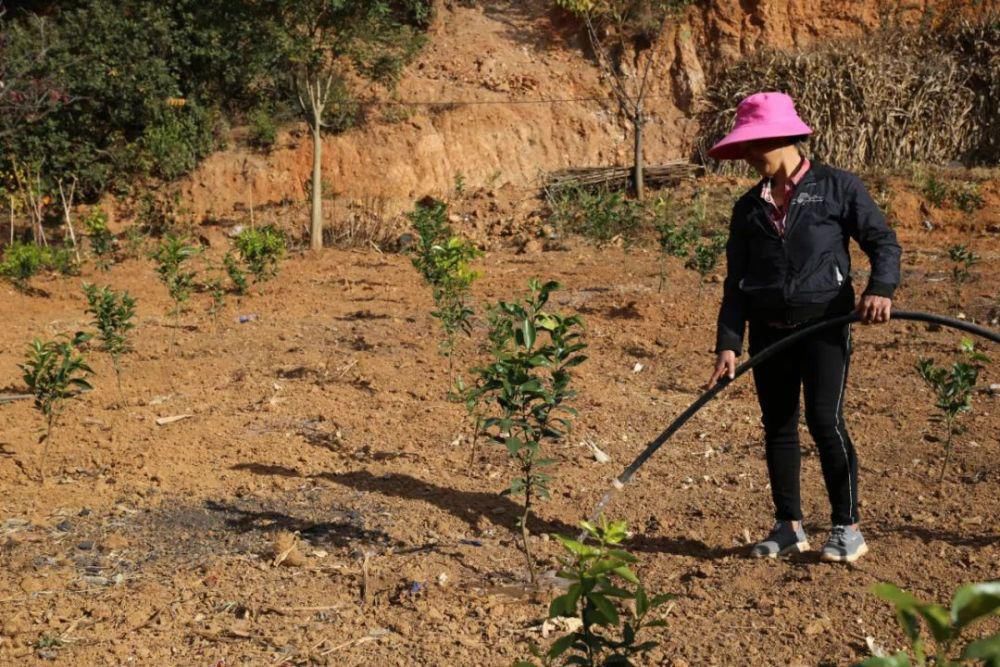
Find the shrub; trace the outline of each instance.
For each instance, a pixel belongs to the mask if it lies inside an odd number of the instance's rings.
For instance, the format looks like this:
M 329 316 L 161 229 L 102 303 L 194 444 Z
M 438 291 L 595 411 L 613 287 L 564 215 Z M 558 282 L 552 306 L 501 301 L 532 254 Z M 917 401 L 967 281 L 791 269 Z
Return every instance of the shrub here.
M 971 277 L 971 271 L 972 267 L 979 263 L 980 257 L 966 246 L 962 244 L 955 244 L 948 248 L 949 259 L 953 262 L 952 274 L 953 282 L 958 285 L 968 282 Z
M 45 249 L 44 255 L 46 268 L 55 271 L 64 276 L 79 275 L 80 268 L 75 256 L 73 248 L 67 245 L 60 246 L 51 246 Z
M 582 521 L 585 538 L 594 541 L 593 545 L 559 535 L 555 536 L 569 555 L 561 559 L 562 568 L 558 576 L 570 582 L 568 591 L 551 601 L 548 618 L 567 617 L 579 619 L 579 628 L 554 641 L 544 654 L 536 650 L 535 654 L 548 666 L 561 658 L 564 665 L 607 666 L 633 664 L 632 659 L 639 657 L 659 644 L 654 641 L 639 642 L 639 635 L 645 628 L 666 626 L 663 620 L 647 620 L 650 613 L 675 597 L 668 594 L 649 596 L 640 580 L 629 566 L 638 560 L 621 547 L 628 533 L 625 521 L 607 523 L 602 517 L 600 525 Z M 609 633 L 620 626 L 620 639 L 613 638 Z M 515 667 L 534 667 L 533 662 L 519 662 Z
M 29 290 L 29 282 L 46 263 L 46 252 L 42 247 L 32 243 L 23 243 L 19 241 L 15 241 L 10 245 L 6 247 L 0 265 L 0 274 L 10 279 L 16 289 L 23 292 Z
M 246 295 L 248 288 L 246 276 L 241 267 L 239 262 L 231 252 L 227 252 L 223 259 L 223 263 L 226 273 L 230 280 L 233 286 L 233 290 L 239 295 Z
M 98 337 L 101 342 L 101 349 L 112 357 L 119 393 L 122 397 L 120 359 L 121 355 L 131 350 L 128 334 L 136 326 L 133 320 L 135 313 L 135 300 L 127 291 L 118 293 L 106 286 L 98 288 L 94 285 L 84 283 L 83 288 L 88 304 L 87 312 L 94 316 L 93 324 L 98 331 Z
M 926 200 L 933 206 L 937 208 L 942 208 L 948 199 L 949 191 L 947 185 L 934 174 L 930 174 L 925 179 L 921 187 L 921 192 Z
M 270 150 L 274 145 L 276 141 L 278 128 L 273 116 L 269 109 L 265 107 L 258 107 L 250 113 L 248 118 L 249 126 L 248 140 L 251 146 L 264 150 Z
M 48 459 L 48 451 L 56 421 L 66 399 L 76 396 L 81 391 L 92 388 L 86 378 L 92 372 L 82 355 L 78 354 L 77 349 L 90 338 L 80 331 L 72 339 L 45 341 L 35 338 L 29 348 L 25 362 L 19 366 L 23 373 L 23 380 L 34 397 L 34 406 L 45 418 L 45 427 L 42 438 L 44 445 L 40 467 L 41 481 L 45 480 L 45 463 Z
M 619 237 L 626 243 L 633 241 L 640 230 L 644 213 L 642 203 L 625 197 L 622 192 L 603 189 L 590 190 L 582 187 L 560 189 L 549 196 L 549 205 L 551 218 L 556 225 L 568 232 L 579 234 L 594 241 L 607 242 Z
M 944 444 L 945 455 L 938 483 L 942 482 L 946 471 L 952 448 L 952 440 L 956 430 L 956 420 L 960 414 L 970 411 L 972 407 L 972 396 L 982 364 L 989 360 L 985 355 L 976 351 L 971 340 L 963 340 L 961 348 L 966 360 L 955 362 L 950 369 L 935 366 L 932 358 L 921 358 L 916 366 L 921 378 L 931 387 L 935 395 L 935 406 L 940 412 L 945 424 L 946 439 Z
M 533 280 L 529 282 L 530 295 L 520 303 L 499 302 L 498 309 L 502 314 L 494 323 L 489 338 L 498 346 L 494 363 L 473 370 L 477 378 L 476 396 L 494 414 L 483 422 L 483 427 L 492 440 L 504 446 L 519 469 L 521 475 L 514 479 L 506 493 L 523 496 L 522 514 L 519 520 L 523 548 L 531 581 L 535 582 L 535 566 L 529 543 L 528 519 L 533 499 L 547 499 L 549 477 L 539 471 L 553 462 L 541 456 L 541 447 L 545 441 L 555 442 L 563 437 L 560 427 L 568 428 L 575 411 L 564 404 L 576 394 L 569 388 L 571 369 L 587 359 L 578 353 L 586 347 L 580 340 L 580 317 L 559 315 L 544 310 L 552 292 L 559 287 L 558 283 Z
M 694 249 L 693 253 L 686 264 L 687 268 L 697 271 L 701 279 L 700 285 L 704 284 L 705 279 L 715 268 L 721 255 L 725 248 L 727 237 L 721 234 L 717 234 L 707 239 L 700 240 Z
M 964 644 L 956 660 L 954 656 L 961 633 L 978 621 L 997 614 L 1000 609 L 1000 582 L 965 584 L 955 592 L 950 609 L 934 603 L 925 603 L 892 584 L 882 583 L 873 587 L 873 593 L 894 606 L 898 623 L 912 646 L 910 651 L 915 662 L 911 662 L 909 653 L 900 651 L 891 656 L 878 656 L 866 659 L 854 667 L 924 667 L 928 664 L 927 657 L 928 648 L 921 634 L 921 621 L 926 624 L 934 639 L 934 656 L 932 664 L 936 667 L 954 667 L 971 662 L 991 667 L 1000 664 L 1000 633 Z
M 286 252 L 286 242 L 283 233 L 272 225 L 266 225 L 262 227 L 245 229 L 238 234 L 235 240 L 235 246 L 243 262 L 254 279 L 255 283 L 263 282 L 277 275 L 279 262 Z

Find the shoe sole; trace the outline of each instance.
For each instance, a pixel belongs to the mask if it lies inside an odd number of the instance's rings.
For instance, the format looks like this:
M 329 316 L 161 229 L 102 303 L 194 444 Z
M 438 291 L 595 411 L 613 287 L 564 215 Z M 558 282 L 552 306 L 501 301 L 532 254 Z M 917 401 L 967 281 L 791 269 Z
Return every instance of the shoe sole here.
M 868 553 L 869 550 L 866 544 L 862 544 L 854 553 L 844 555 L 832 554 L 824 552 L 821 554 L 820 559 L 825 562 L 840 562 L 853 563 L 863 556 Z
M 774 559 L 783 556 L 795 553 L 804 553 L 810 550 L 810 546 L 808 541 L 802 541 L 791 545 L 775 553 L 761 554 L 751 553 L 752 558 L 770 558 Z

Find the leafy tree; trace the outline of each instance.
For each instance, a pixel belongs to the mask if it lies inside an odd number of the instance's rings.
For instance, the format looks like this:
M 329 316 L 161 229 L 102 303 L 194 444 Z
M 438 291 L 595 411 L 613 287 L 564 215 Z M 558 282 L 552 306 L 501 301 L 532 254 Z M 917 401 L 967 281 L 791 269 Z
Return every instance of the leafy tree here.
M 520 476 L 514 479 L 506 493 L 523 497 L 522 513 L 519 522 L 524 553 L 531 582 L 535 582 L 535 563 L 530 550 L 528 520 L 533 500 L 549 497 L 549 476 L 540 471 L 553 461 L 541 456 L 542 443 L 559 441 L 564 434 L 561 428 L 568 428 L 575 411 L 565 404 L 576 394 L 568 387 L 572 378 L 571 369 L 587 359 L 578 353 L 586 347 L 580 340 L 581 318 L 552 313 L 544 310 L 551 293 L 559 287 L 558 283 L 531 280 L 529 297 L 518 303 L 499 302 L 498 308 L 502 315 L 490 332 L 491 339 L 496 341 L 498 352 L 493 363 L 473 370 L 477 378 L 476 398 L 492 409 L 491 416 L 483 422 L 484 429 L 494 441 L 504 446 L 519 468 Z
M 643 127 L 645 123 L 644 103 L 649 91 L 650 75 L 658 52 L 654 47 L 665 20 L 691 0 L 554 0 L 555 5 L 573 14 L 583 20 L 592 49 L 600 66 L 606 74 L 621 110 L 633 126 L 634 148 L 634 185 L 637 198 L 641 200 L 644 196 L 643 159 Z
M 301 112 L 311 131 L 313 146 L 313 162 L 311 186 L 311 248 L 317 250 L 322 249 L 322 132 L 329 127 L 329 118 L 336 115 L 349 95 L 351 81 L 363 81 L 390 87 L 395 84 L 405 64 L 411 60 L 423 43 L 423 36 L 413 25 L 414 12 L 427 5 L 413 0 L 406 2 L 388 0 L 274 0 L 260 4 L 273 10 L 272 28 L 283 55 L 282 60 Z
M 272 225 L 266 225 L 259 228 L 251 228 L 245 229 L 235 238 L 235 246 L 242 260 L 246 265 L 255 282 L 262 282 L 271 278 L 277 274 L 279 261 L 284 256 L 286 249 L 285 237 L 281 231 Z

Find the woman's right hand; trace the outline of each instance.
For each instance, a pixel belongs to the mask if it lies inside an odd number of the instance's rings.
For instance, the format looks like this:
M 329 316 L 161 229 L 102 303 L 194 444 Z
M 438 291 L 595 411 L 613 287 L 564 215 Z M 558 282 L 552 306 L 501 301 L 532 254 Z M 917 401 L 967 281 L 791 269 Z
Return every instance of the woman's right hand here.
M 736 355 L 734 351 L 730 350 L 721 350 L 717 355 L 714 372 L 705 387 L 706 390 L 714 387 L 723 376 L 728 376 L 729 379 L 733 379 L 735 375 L 736 365 Z

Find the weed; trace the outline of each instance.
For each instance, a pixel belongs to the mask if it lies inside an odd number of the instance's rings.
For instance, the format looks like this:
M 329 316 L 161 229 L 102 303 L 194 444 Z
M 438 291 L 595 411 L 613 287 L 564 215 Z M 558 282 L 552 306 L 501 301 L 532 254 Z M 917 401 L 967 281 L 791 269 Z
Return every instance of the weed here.
M 461 198 L 465 194 L 466 188 L 466 182 L 464 174 L 460 172 L 455 175 L 454 180 L 454 184 L 453 189 L 456 197 Z
M 953 437 L 956 433 L 956 420 L 960 414 L 970 411 L 972 406 L 972 396 L 982 364 L 989 359 L 983 354 L 975 350 L 973 343 L 969 340 L 963 340 L 961 348 L 966 360 L 955 362 L 950 369 L 934 366 L 934 359 L 920 358 L 916 366 L 921 378 L 933 389 L 935 396 L 935 406 L 941 413 L 941 417 L 945 423 L 946 438 L 944 446 L 945 455 L 938 483 L 942 482 L 946 471 L 952 448 Z
M 196 273 L 187 269 L 187 262 L 199 252 L 195 246 L 188 245 L 184 239 L 167 233 L 157 247 L 152 256 L 157 265 L 157 274 L 166 287 L 175 304 L 174 309 L 175 327 L 178 323 L 181 305 L 189 299 Z
M 88 390 L 92 387 L 85 378 L 93 372 L 77 349 L 91 337 L 79 331 L 72 339 L 45 341 L 36 338 L 31 343 L 24 364 L 18 364 L 23 373 L 23 379 L 34 399 L 34 406 L 45 418 L 45 428 L 41 440 L 44 444 L 40 467 L 41 481 L 45 480 L 45 463 L 48 459 L 48 451 L 56 421 L 66 399 L 73 397 L 83 390 Z
M 692 245 L 698 239 L 698 229 L 692 222 L 681 226 L 677 220 L 675 204 L 672 199 L 659 197 L 652 205 L 653 218 L 660 252 L 660 270 L 658 291 L 662 291 L 666 276 L 666 258 L 670 256 L 680 258 L 687 256 Z
M 963 185 L 954 187 L 950 194 L 950 198 L 956 207 L 963 212 L 967 214 L 971 214 L 985 206 L 985 201 L 979 191 L 978 183 L 971 182 Z
M 971 642 L 962 647 L 957 660 L 952 657 L 961 634 L 975 622 L 997 614 L 1000 609 L 1000 582 L 965 584 L 954 593 L 950 609 L 938 604 L 923 602 L 892 584 L 883 583 L 873 586 L 872 592 L 895 607 L 897 621 L 910 643 L 910 653 L 900 651 L 891 656 L 868 658 L 854 667 L 924 667 L 928 664 L 927 655 L 928 649 L 921 634 L 921 621 L 925 622 L 934 639 L 934 656 L 932 664 L 938 667 L 956 667 L 970 661 L 992 667 L 1000 664 L 1000 633 Z
M 549 477 L 539 471 L 553 462 L 540 456 L 543 441 L 559 441 L 576 411 L 564 404 L 576 394 L 569 387 L 572 369 L 587 358 L 578 353 L 586 347 L 580 340 L 580 317 L 555 314 L 544 310 L 552 292 L 559 287 L 558 283 L 533 280 L 529 282 L 530 295 L 520 303 L 499 302 L 498 308 L 502 315 L 496 318 L 489 337 L 498 350 L 493 363 L 473 370 L 477 377 L 476 398 L 492 408 L 494 415 L 483 421 L 483 428 L 492 440 L 504 446 L 519 468 L 521 477 L 514 479 L 506 493 L 523 496 L 524 502 L 519 522 L 523 549 L 531 581 L 535 582 L 535 564 L 530 550 L 528 522 L 532 500 L 547 498 Z M 539 340 L 539 334 L 547 336 L 547 341 Z
M 272 225 L 266 225 L 262 227 L 243 229 L 235 239 L 235 245 L 241 259 L 254 279 L 255 283 L 263 282 L 277 275 L 279 262 L 286 252 L 286 242 L 283 233 Z
M 127 291 L 118 293 L 106 286 L 98 288 L 94 285 L 84 283 L 83 288 L 89 306 L 86 312 L 94 315 L 93 325 L 97 328 L 102 350 L 111 356 L 116 377 L 119 394 L 124 403 L 121 382 L 120 356 L 132 349 L 128 336 L 130 331 L 135 328 L 134 318 L 135 314 L 135 300 Z
M 556 640 L 544 654 L 536 650 L 535 654 L 548 666 L 561 658 L 564 665 L 583 665 L 593 667 L 599 665 L 633 665 L 632 659 L 639 657 L 659 644 L 654 641 L 638 642 L 640 632 L 645 628 L 666 626 L 663 620 L 646 620 L 651 612 L 674 598 L 668 594 L 649 596 L 639 579 L 629 566 L 638 560 L 620 546 L 627 536 L 627 524 L 623 521 L 607 523 L 602 517 L 601 524 L 581 523 L 587 537 L 596 544 L 592 545 L 559 535 L 555 536 L 569 555 L 562 560 L 562 568 L 558 576 L 571 582 L 568 591 L 551 602 L 548 618 L 569 617 L 580 619 L 579 628 Z M 613 639 L 605 630 L 620 627 L 620 639 Z M 533 662 L 519 662 L 516 667 L 533 667 Z M 632 605 L 624 606 L 627 600 L 632 600 Z
M 67 244 L 62 246 L 51 246 L 45 249 L 44 255 L 46 267 L 64 276 L 79 275 L 80 271 L 79 263 L 77 262 L 73 248 Z
M 947 185 L 933 174 L 929 174 L 924 180 L 920 190 L 927 201 L 936 208 L 942 208 L 947 200 L 949 193 Z
M 115 238 L 107 226 L 107 214 L 99 208 L 93 207 L 88 216 L 83 219 L 83 225 L 89 239 L 91 250 L 94 256 L 96 266 L 103 271 L 107 271 L 113 261 Z

